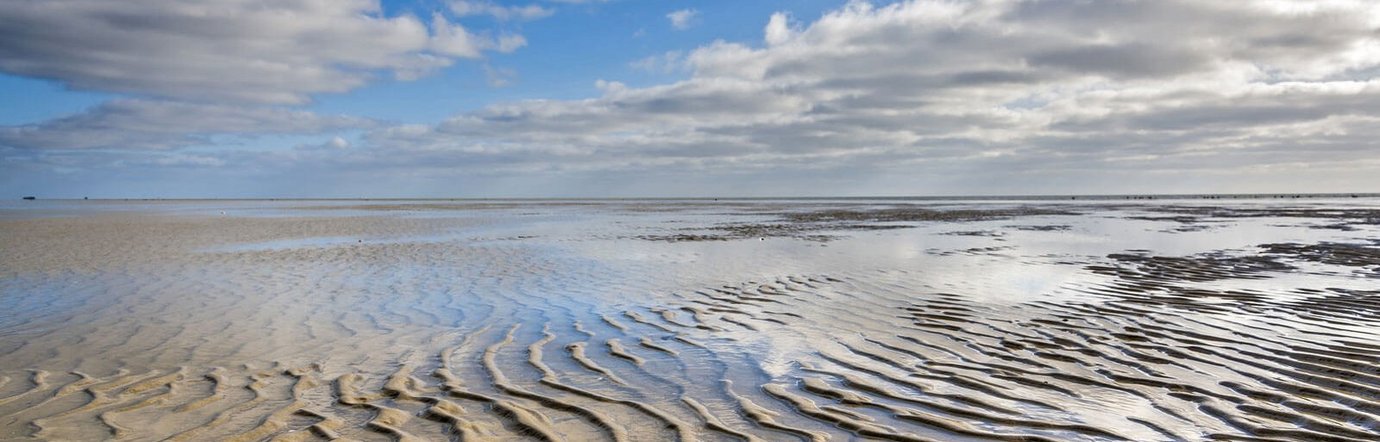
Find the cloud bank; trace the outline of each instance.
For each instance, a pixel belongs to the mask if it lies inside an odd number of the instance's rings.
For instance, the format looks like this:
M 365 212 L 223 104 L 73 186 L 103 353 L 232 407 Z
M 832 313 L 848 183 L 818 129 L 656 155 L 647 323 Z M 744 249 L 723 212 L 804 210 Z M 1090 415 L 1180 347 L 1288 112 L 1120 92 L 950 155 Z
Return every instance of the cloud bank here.
M 1380 51 L 1380 9 L 1370 2 L 1202 2 L 914 1 L 879 7 L 858 1 L 808 24 L 795 23 L 784 13 L 768 19 L 762 45 L 716 42 L 676 59 L 692 76 L 675 84 L 635 89 L 601 81 L 602 97 L 579 101 L 533 101 L 498 105 L 433 126 L 392 127 L 371 133 L 367 140 L 382 151 L 422 153 L 429 165 L 444 157 L 453 167 L 497 162 L 522 170 L 537 168 L 633 170 L 672 166 L 710 171 L 850 169 L 861 175 L 883 172 L 957 175 L 980 173 L 1015 182 L 1023 175 L 1183 173 L 1234 174 L 1271 171 L 1375 168 L 1380 165 L 1380 137 Z
M 211 2 L 192 0 L 47 0 L 6 2 L 0 9 L 0 71 L 24 76 L 56 80 L 72 88 L 185 100 L 287 104 L 307 102 L 313 94 L 345 92 L 360 87 L 381 73 L 411 79 L 450 65 L 460 58 L 475 58 L 488 50 L 511 51 L 523 45 L 512 37 L 496 39 L 476 34 L 438 14 L 425 19 L 409 15 L 384 16 L 377 0 L 226 0 Z
M 30 125 L 0 127 L 0 145 L 20 146 L 25 149 L 165 150 L 193 146 L 213 144 L 212 136 L 252 137 L 261 135 L 310 134 L 367 128 L 375 125 L 371 120 L 342 116 L 322 116 L 309 112 L 278 107 L 240 106 L 142 100 L 114 100 L 83 113 Z

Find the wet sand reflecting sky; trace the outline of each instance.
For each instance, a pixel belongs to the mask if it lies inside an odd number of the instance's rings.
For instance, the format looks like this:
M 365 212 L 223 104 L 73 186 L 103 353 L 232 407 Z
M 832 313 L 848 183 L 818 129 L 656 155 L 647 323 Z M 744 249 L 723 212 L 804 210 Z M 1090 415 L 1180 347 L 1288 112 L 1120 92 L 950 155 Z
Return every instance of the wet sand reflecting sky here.
M 5 203 L 0 213 L 0 439 L 221 439 L 712 440 L 1170 440 L 1265 438 L 1356 441 L 1380 436 L 1380 199 L 1345 199 L 1227 201 L 811 201 L 359 202 L 246 201 Z

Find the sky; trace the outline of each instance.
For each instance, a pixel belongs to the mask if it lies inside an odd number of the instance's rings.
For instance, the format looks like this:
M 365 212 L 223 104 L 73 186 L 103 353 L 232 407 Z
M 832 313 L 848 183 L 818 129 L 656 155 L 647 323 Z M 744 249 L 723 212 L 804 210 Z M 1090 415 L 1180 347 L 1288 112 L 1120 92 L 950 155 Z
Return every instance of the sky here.
M 0 199 L 32 194 L 44 198 L 909 196 L 1162 193 L 1380 192 L 1380 2 L 1369 0 L 1243 0 L 1216 2 L 1173 0 L 925 0 L 921 1 L 437 0 L 8 0 L 0 10 Z

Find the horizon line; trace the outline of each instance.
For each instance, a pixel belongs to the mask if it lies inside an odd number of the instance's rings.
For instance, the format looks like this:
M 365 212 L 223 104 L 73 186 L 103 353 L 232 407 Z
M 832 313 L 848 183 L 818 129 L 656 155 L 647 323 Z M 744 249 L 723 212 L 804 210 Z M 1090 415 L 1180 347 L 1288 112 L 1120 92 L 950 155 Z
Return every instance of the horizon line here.
M 1171 199 L 1219 197 L 1246 198 L 1318 198 L 1322 197 L 1367 198 L 1380 197 L 1380 192 L 1314 192 L 1298 193 L 1276 192 L 1253 192 L 1249 193 L 1118 193 L 1096 194 L 979 194 L 957 195 L 869 195 L 839 196 L 607 196 L 519 197 L 488 196 L 480 197 L 100 197 L 96 198 L 82 197 L 41 197 L 26 195 L 14 199 L 19 200 L 73 201 L 484 201 L 507 200 L 736 200 L 806 200 L 861 199 L 903 200 L 908 199 L 1034 199 L 1083 198 L 1103 199 L 1110 198 L 1145 199 L 1159 198 Z

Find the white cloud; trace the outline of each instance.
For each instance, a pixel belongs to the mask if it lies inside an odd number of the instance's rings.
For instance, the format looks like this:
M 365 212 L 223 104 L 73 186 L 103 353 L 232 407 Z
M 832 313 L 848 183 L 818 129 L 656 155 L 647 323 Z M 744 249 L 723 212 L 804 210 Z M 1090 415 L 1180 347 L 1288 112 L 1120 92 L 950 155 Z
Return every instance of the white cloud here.
M 461 25 L 450 23 L 442 14 L 433 14 L 432 21 L 433 34 L 430 43 L 432 50 L 439 54 L 467 58 L 477 58 L 484 44 L 475 36 L 466 31 Z
M 784 43 L 788 40 L 795 34 L 797 30 L 791 28 L 789 22 L 790 18 L 788 14 L 781 12 L 777 12 L 771 16 L 764 30 L 765 38 L 765 42 L 769 45 L 776 45 Z
M 502 35 L 497 39 L 496 43 L 492 45 L 492 48 L 500 52 L 507 53 L 512 52 L 522 47 L 526 46 L 527 42 L 524 36 L 514 34 Z
M 666 17 L 670 20 L 672 27 L 678 30 L 685 30 L 690 28 L 694 23 L 699 14 L 699 11 L 692 9 L 682 9 L 667 14 Z
M 384 16 L 377 0 L 281 0 L 266 2 L 255 0 L 227 0 L 212 2 L 193 0 L 54 0 L 9 2 L 0 8 L 0 72 L 56 80 L 72 88 L 190 100 L 265 103 L 304 103 L 314 94 L 344 92 L 364 85 L 381 73 L 391 73 L 402 79 L 415 78 L 451 64 L 459 58 L 476 58 L 485 50 L 512 51 L 524 43 L 520 36 L 507 36 L 497 42 L 473 33 L 437 14 L 427 23 L 411 15 Z M 512 12 L 520 17 L 535 14 L 524 10 Z
M 684 60 L 684 53 L 680 51 L 671 51 L 663 54 L 650 56 L 634 61 L 628 65 L 634 68 L 651 72 L 668 73 L 686 68 Z
M 519 6 L 503 6 L 490 1 L 462 0 L 451 0 L 449 4 L 450 9 L 458 16 L 484 15 L 491 16 L 499 20 L 533 20 L 547 17 L 554 14 L 554 10 L 534 4 Z

